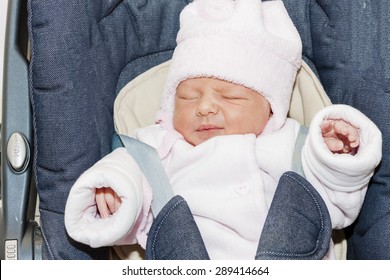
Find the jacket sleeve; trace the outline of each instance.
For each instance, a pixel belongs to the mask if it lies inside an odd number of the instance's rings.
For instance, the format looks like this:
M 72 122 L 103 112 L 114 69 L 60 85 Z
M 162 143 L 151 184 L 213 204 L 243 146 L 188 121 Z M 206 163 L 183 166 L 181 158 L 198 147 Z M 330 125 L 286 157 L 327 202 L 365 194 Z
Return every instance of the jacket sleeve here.
M 142 233 L 147 226 L 151 199 L 151 191 L 141 171 L 135 161 L 127 152 L 124 148 L 118 148 L 99 161 L 84 173 L 80 177 L 71 189 L 67 202 L 65 212 L 65 224 L 68 234 L 77 241 L 94 247 L 98 247 L 115 245 L 130 244 L 139 242 L 138 237 L 143 235 Z M 105 219 L 99 217 L 95 200 L 95 189 L 102 187 L 111 187 L 118 195 L 123 202 L 116 213 Z
M 327 205 L 332 221 L 333 228 L 343 228 L 351 224 L 357 217 L 361 208 L 367 189 L 368 184 L 375 170 L 381 159 L 382 153 L 382 138 L 381 133 L 375 124 L 359 111 L 347 105 L 333 105 L 321 110 L 313 119 L 307 139 L 302 151 L 302 159 L 305 176 L 313 185 L 321 195 Z M 360 138 L 360 144 L 356 155 L 342 154 L 333 154 L 326 145 L 323 139 L 320 126 L 324 119 L 342 119 L 350 123 L 359 130 Z

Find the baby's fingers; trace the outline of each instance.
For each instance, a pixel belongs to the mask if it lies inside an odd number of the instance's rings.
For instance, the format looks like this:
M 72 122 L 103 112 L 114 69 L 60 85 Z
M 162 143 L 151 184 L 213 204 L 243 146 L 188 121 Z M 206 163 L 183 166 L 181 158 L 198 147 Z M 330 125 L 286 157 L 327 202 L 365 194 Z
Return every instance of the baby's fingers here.
M 110 188 L 105 188 L 105 196 L 107 204 L 111 214 L 114 214 L 118 209 L 121 204 L 121 200 L 117 194 Z
M 118 209 L 121 204 L 121 200 L 114 190 L 111 188 L 104 188 L 103 187 L 104 191 L 105 200 L 109 210 L 109 214 L 114 214 Z
M 328 120 L 324 120 L 321 124 L 320 128 L 321 128 L 322 134 L 325 138 L 329 133 L 331 133 L 333 129 L 332 122 Z
M 357 129 L 348 123 L 341 121 L 337 121 L 334 126 L 335 132 L 343 136 L 344 138 L 344 144 L 348 144 L 351 148 L 356 148 L 358 147 L 360 142 L 359 139 L 359 134 Z
M 110 215 L 110 211 L 107 205 L 105 197 L 105 192 L 104 188 L 97 188 L 96 191 L 95 195 L 95 199 L 97 207 L 99 213 L 102 218 L 106 218 Z
M 344 144 L 341 140 L 334 138 L 324 138 L 324 141 L 330 151 L 334 153 L 341 152 L 342 152 L 343 148 L 344 148 Z

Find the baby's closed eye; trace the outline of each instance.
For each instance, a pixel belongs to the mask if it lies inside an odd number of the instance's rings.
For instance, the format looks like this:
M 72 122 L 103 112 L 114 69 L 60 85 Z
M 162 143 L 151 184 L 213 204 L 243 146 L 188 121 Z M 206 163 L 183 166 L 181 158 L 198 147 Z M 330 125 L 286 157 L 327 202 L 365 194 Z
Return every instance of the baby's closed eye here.
M 183 100 L 195 100 L 199 98 L 199 94 L 195 92 L 187 91 L 189 92 L 179 93 L 176 95 L 178 99 Z
M 237 92 L 229 92 L 222 94 L 222 98 L 223 98 L 227 100 L 249 100 L 248 95 Z
M 230 100 L 247 100 L 247 98 L 241 96 L 237 96 L 232 95 L 228 96 L 224 96 L 225 99 Z

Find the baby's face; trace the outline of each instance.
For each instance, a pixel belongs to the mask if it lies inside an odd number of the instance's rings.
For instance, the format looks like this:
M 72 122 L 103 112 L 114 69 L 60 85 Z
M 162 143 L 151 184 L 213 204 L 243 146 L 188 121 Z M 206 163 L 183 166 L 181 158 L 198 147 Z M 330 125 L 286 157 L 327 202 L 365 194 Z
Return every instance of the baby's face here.
M 196 146 L 209 139 L 216 136 L 238 134 L 252 134 L 259 135 L 265 127 L 270 117 L 271 113 L 270 104 L 263 96 L 256 92 L 243 86 L 212 78 L 195 78 L 188 79 L 180 83 L 177 89 L 175 99 L 175 105 L 173 121 L 174 128 L 183 135 L 186 141 Z

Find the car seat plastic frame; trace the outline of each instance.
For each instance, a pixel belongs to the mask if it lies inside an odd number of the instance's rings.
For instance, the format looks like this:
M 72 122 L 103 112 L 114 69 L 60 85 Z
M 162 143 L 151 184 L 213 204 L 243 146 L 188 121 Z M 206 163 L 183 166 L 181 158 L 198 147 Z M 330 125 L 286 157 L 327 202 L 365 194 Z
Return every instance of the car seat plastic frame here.
M 1 133 L 1 175 L 0 236 L 1 240 L 0 259 L 41 259 L 41 253 L 42 239 L 38 223 L 35 220 L 35 213 L 36 195 L 32 179 L 31 154 L 33 150 L 32 141 L 31 107 L 29 96 L 27 48 L 28 41 L 27 30 L 27 20 L 26 0 L 9 0 L 8 4 L 4 61 L 3 100 L 3 109 Z

